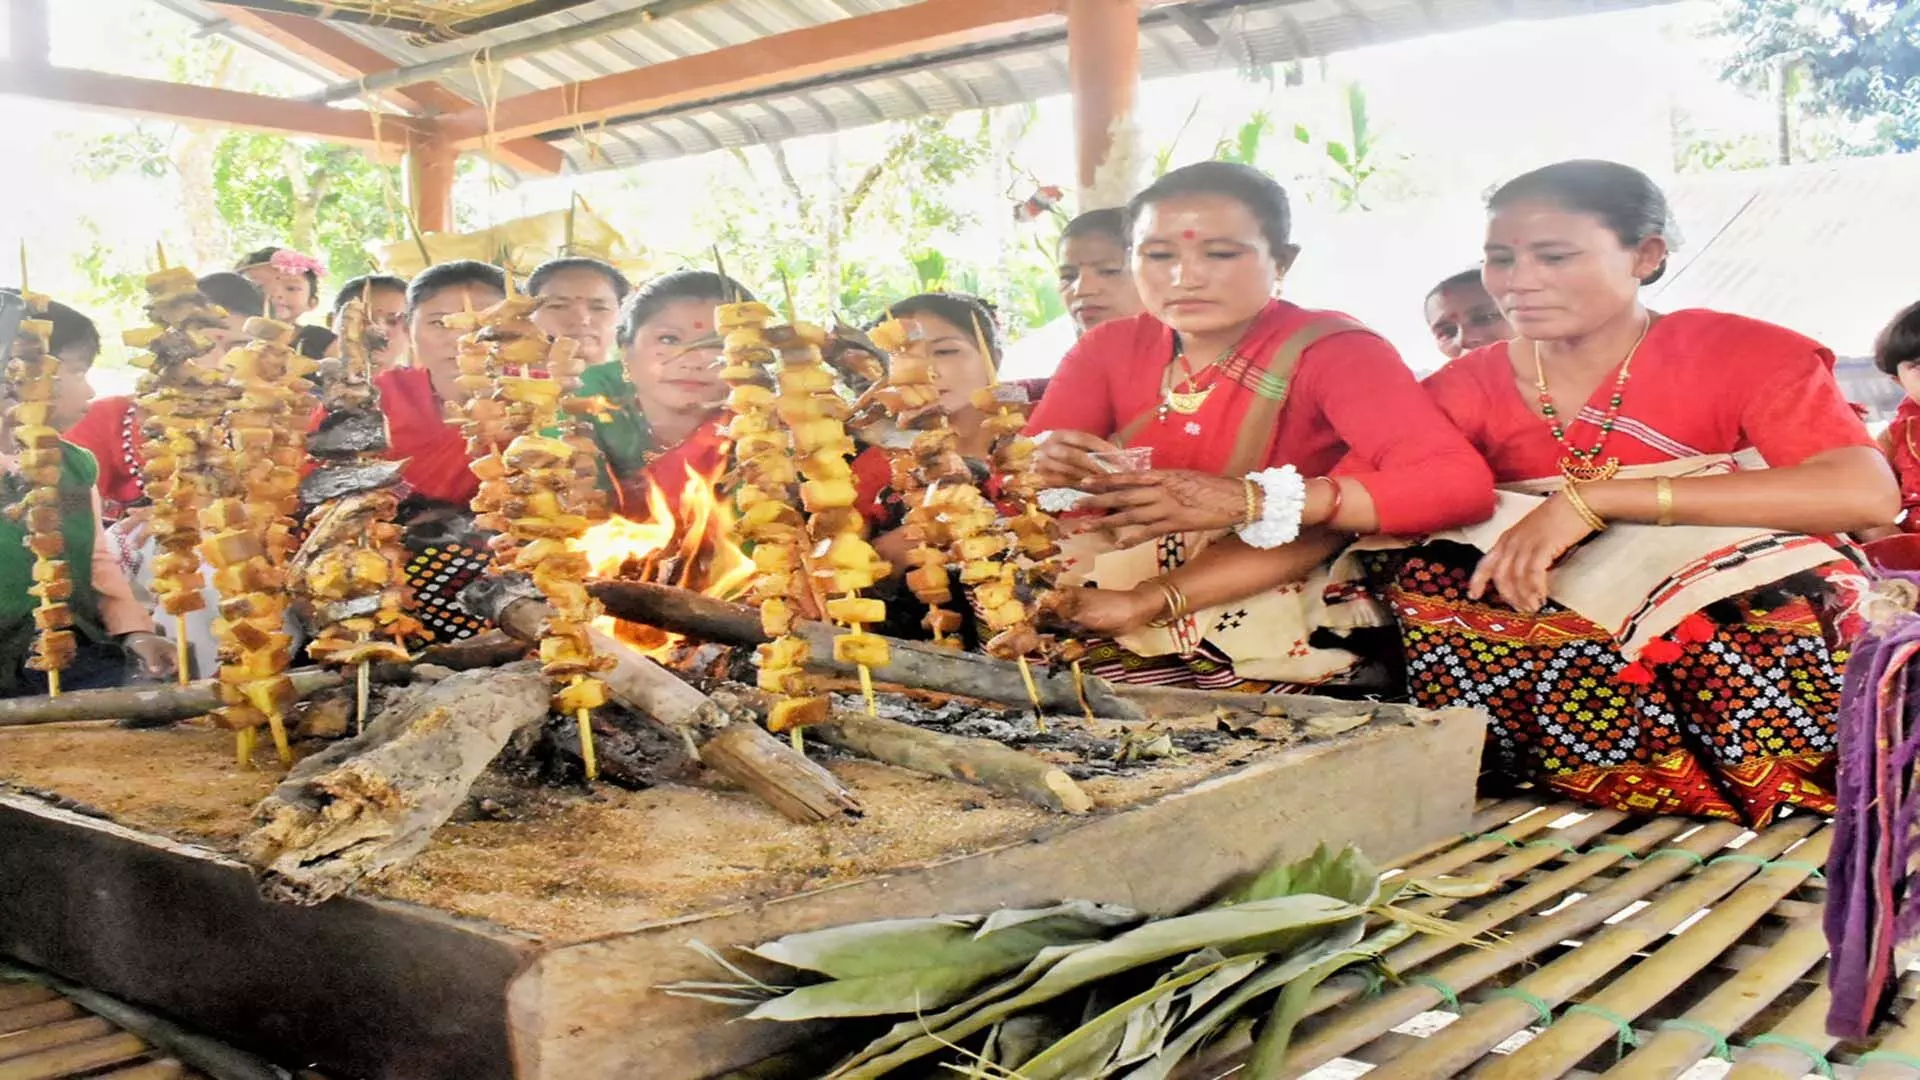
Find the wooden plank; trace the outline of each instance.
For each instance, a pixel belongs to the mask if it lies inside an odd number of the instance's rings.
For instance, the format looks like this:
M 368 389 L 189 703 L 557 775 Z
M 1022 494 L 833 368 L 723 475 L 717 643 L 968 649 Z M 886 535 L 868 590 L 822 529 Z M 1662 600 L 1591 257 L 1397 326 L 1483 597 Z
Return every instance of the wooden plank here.
M 0 985 L 0 1011 L 56 1000 L 60 995 L 46 986 L 34 983 L 23 983 L 11 985 Z
M 150 1048 L 136 1036 L 122 1031 L 96 1038 L 19 1057 L 0 1063 L 0 1080 L 58 1080 L 63 1077 L 133 1060 L 150 1053 Z
M 80 1015 L 81 1009 L 62 998 L 51 1001 L 0 1011 L 0 1034 L 30 1030 L 44 1025 L 68 1020 Z
M 186 1022 L 219 1037 L 287 1059 L 327 1062 L 330 1072 L 363 1080 L 405 1080 L 443 1076 L 474 1080 L 506 1080 L 509 1038 L 500 1003 L 508 983 L 534 948 L 532 940 L 482 924 L 399 903 L 342 898 L 311 908 L 262 900 L 250 869 L 232 859 L 11 795 L 0 795 L 0 954 Z M 69 1019 L 79 1011 L 68 1002 L 56 1002 L 66 1013 L 35 1022 Z
M 92 1080 L 182 1080 L 188 1076 L 185 1066 L 178 1061 L 168 1058 L 149 1062 L 129 1068 L 118 1070 L 92 1078 Z
M 835 74 L 875 64 L 999 38 L 1061 23 L 1059 0 L 923 0 L 900 7 L 825 23 L 578 83 L 564 85 L 500 101 L 493 113 L 493 138 L 501 140 L 556 131 L 625 114 L 638 114 Z M 478 147 L 489 132 L 488 110 L 479 105 L 445 117 L 443 133 L 464 150 Z
M 0 62 L 0 95 L 152 117 L 322 139 L 368 147 L 377 145 L 374 117 L 369 112 L 336 108 L 257 94 L 52 66 Z M 410 136 L 425 134 L 433 122 L 386 112 L 378 124 L 386 147 L 402 150 Z
M 306 17 L 215 3 L 227 21 L 340 76 L 356 79 L 390 70 L 396 66 L 393 58 L 325 22 Z M 462 111 L 472 103 L 438 83 L 429 82 L 386 89 L 377 96 L 402 109 L 431 116 Z M 558 149 L 535 138 L 500 141 L 493 147 L 496 157 L 515 170 L 546 175 L 559 173 L 565 165 L 565 157 Z
M 109 1021 L 97 1016 L 86 1016 L 76 1019 L 59 1022 L 0 1036 L 0 1061 L 43 1050 L 95 1038 L 112 1033 L 115 1029 Z

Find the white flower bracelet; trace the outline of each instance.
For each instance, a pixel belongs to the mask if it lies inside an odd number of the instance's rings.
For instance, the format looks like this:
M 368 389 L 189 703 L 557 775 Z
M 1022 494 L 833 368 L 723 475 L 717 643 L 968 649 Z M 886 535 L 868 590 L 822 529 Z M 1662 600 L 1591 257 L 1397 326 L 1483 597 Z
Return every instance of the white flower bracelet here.
M 1252 548 L 1273 549 L 1298 539 L 1306 504 L 1306 485 L 1304 479 L 1293 466 L 1288 465 L 1248 474 L 1245 479 L 1258 486 L 1263 494 L 1259 518 L 1237 528 L 1237 535 Z

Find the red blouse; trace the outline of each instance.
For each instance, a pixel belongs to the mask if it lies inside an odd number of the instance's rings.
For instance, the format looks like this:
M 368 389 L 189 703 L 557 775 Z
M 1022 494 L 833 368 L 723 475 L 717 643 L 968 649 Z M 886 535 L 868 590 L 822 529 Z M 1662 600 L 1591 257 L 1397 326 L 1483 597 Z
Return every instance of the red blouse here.
M 1901 492 L 1902 509 L 1907 513 L 1900 526 L 1905 532 L 1920 532 L 1920 442 L 1920 403 L 1910 399 L 1903 400 L 1893 420 L 1880 437 L 1880 445 L 1895 473 Z
M 144 486 L 138 474 L 144 461 L 140 451 L 141 437 L 136 405 L 132 396 L 115 396 L 95 399 L 82 418 L 63 437 L 69 442 L 91 452 L 99 466 L 98 490 L 103 501 L 105 517 L 108 522 L 119 519 L 126 506 L 144 498 Z
M 1875 444 L 1832 376 L 1833 354 L 1815 341 L 1781 327 L 1735 315 L 1685 309 L 1657 319 L 1635 356 L 1619 417 L 1602 453 L 1629 466 L 1754 448 L 1773 466 L 1791 466 L 1825 450 Z M 1519 388 L 1506 341 L 1455 358 L 1424 383 L 1443 411 L 1486 457 L 1499 483 L 1558 476 L 1562 449 Z M 1565 434 L 1575 447 L 1593 446 L 1614 384 L 1606 378 Z
M 429 372 L 421 368 L 394 368 L 375 376 L 382 410 L 388 418 L 390 446 L 386 456 L 390 460 L 407 460 L 402 479 L 416 493 L 434 501 L 466 506 L 478 491 L 478 481 L 470 469 L 465 440 L 457 426 L 444 419 L 444 407 L 433 388 Z
M 1389 343 L 1372 333 L 1350 332 L 1330 335 L 1307 347 L 1295 367 L 1267 465 L 1291 464 L 1307 477 L 1337 472 L 1364 485 L 1375 504 L 1382 533 L 1413 535 L 1482 520 L 1493 511 L 1492 482 L 1485 463 L 1446 420 Z M 1163 373 L 1175 350 L 1172 331 L 1149 314 L 1103 323 L 1083 336 L 1066 356 L 1030 420 L 1027 431 L 1078 430 L 1106 438 L 1158 405 Z M 1154 447 L 1153 467 L 1221 472 L 1238 431 L 1230 421 L 1207 430 L 1205 411 L 1190 418 L 1170 413 L 1165 422 L 1150 420 L 1129 445 Z M 1308 311 L 1280 300 L 1268 313 L 1276 317 L 1275 338 L 1328 313 Z M 1220 385 L 1210 401 L 1247 390 Z

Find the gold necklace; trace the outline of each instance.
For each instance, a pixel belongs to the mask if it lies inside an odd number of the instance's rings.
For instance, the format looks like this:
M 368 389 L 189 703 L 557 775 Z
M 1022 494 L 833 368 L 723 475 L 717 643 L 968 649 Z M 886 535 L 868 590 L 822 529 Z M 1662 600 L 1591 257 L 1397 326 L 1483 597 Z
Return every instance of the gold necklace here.
M 1184 347 L 1177 343 L 1173 362 L 1163 371 L 1161 402 L 1157 411 L 1157 421 L 1164 423 L 1170 412 L 1182 415 L 1193 415 L 1201 409 L 1217 384 L 1217 379 L 1202 387 L 1195 385 L 1201 377 L 1213 371 L 1237 350 L 1237 342 L 1196 373 L 1188 366 L 1185 378 L 1176 383 L 1174 375 L 1175 367 L 1186 367 Z M 1179 390 L 1180 385 L 1188 387 L 1185 391 Z
M 1618 473 L 1620 466 L 1618 457 L 1608 457 L 1602 462 L 1597 460 L 1618 420 L 1632 362 L 1651 327 L 1652 317 L 1649 312 L 1637 339 L 1622 362 L 1610 396 L 1608 410 L 1599 425 L 1599 437 L 1593 446 L 1583 449 L 1572 445 L 1566 434 L 1567 426 L 1562 424 L 1550 393 L 1537 341 L 1527 339 L 1536 367 L 1536 388 L 1542 414 L 1554 438 L 1567 453 L 1558 461 L 1563 477 L 1570 482 L 1581 483 L 1610 479 Z

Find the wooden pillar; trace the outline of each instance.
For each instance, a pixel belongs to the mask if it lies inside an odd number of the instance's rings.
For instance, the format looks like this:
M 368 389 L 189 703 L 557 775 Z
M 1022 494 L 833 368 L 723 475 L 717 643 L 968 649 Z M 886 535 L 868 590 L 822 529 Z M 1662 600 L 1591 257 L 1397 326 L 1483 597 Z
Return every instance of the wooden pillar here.
M 50 31 L 47 0 L 9 0 L 7 15 L 8 58 L 16 63 L 26 65 L 47 65 L 50 61 Z
M 1073 93 L 1081 211 L 1118 204 L 1132 193 L 1110 190 L 1093 190 L 1111 150 L 1113 125 L 1131 114 L 1138 80 L 1139 62 L 1139 0 L 1066 0 L 1070 82 Z
M 423 232 L 450 232 L 453 228 L 453 191 L 458 151 L 446 142 L 428 141 L 413 144 L 408 155 L 408 185 L 409 205 L 417 226 Z

